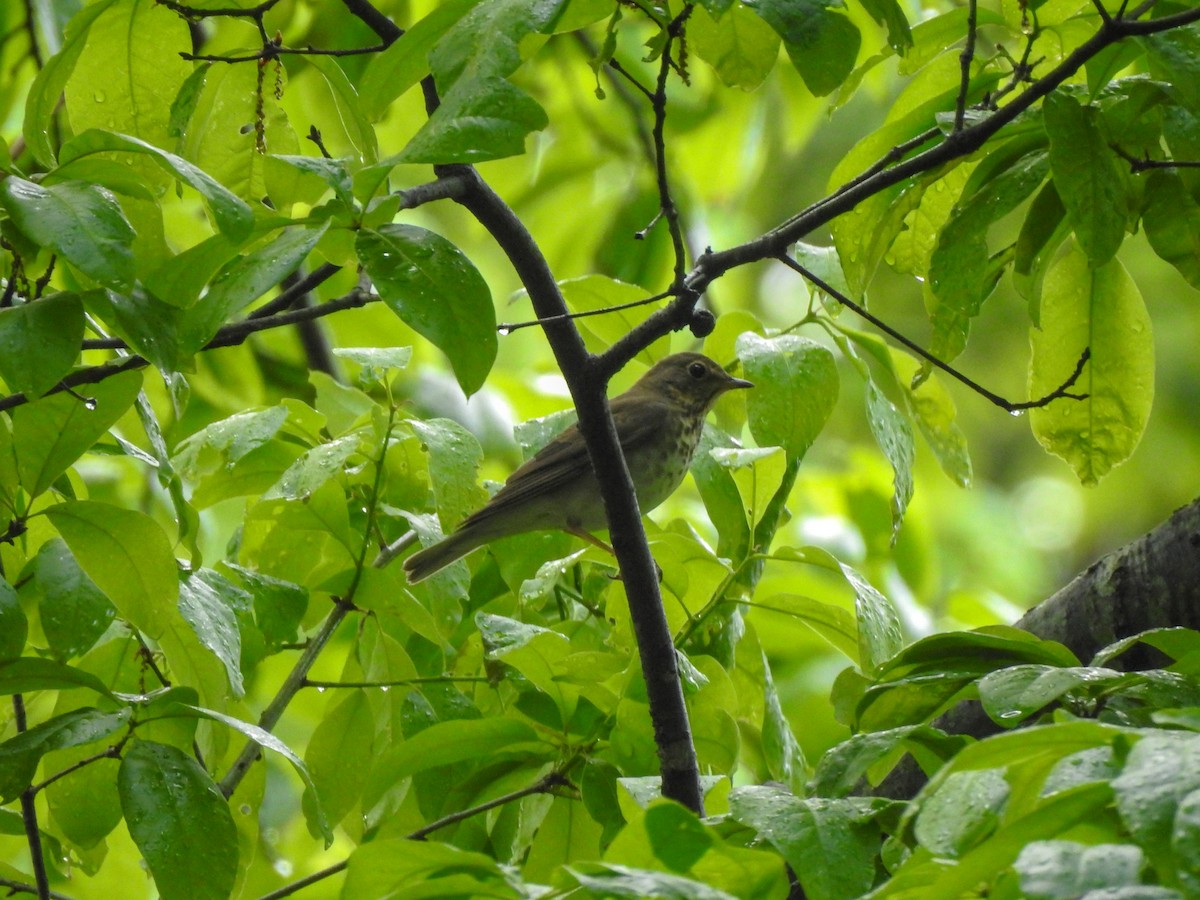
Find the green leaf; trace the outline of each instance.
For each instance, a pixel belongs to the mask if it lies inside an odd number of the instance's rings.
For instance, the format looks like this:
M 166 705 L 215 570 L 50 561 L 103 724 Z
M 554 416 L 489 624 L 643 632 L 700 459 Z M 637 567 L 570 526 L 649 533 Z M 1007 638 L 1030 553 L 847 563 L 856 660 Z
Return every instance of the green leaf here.
M 1145 862 L 1143 854 L 1137 847 L 1115 843 L 1087 845 L 1072 841 L 1053 840 L 1032 842 L 1022 849 L 1013 866 L 1019 877 L 1023 896 L 1057 900 L 1085 896 L 1092 890 L 1114 900 L 1121 900 L 1120 887 L 1141 886 L 1141 871 Z M 1129 898 L 1139 897 L 1150 898 L 1139 892 Z
M 66 542 L 81 568 L 110 599 L 122 617 L 136 628 L 155 639 L 161 637 L 174 613 L 179 594 L 177 566 L 170 542 L 159 524 L 143 513 L 95 501 L 71 501 L 46 508 L 45 514 Z
M 759 87 L 776 63 L 780 44 L 779 35 L 746 5 L 740 2 L 733 2 L 720 18 L 715 17 L 702 7 L 698 8 L 689 19 L 687 32 L 690 46 L 697 56 L 712 66 L 723 83 L 730 87 L 738 87 L 748 91 Z
M 546 127 L 550 123 L 545 111 L 532 97 L 503 78 L 486 77 L 458 82 L 443 98 L 441 104 L 409 142 L 401 153 L 389 161 L 395 163 L 472 164 L 524 154 L 526 135 Z
M 34 572 L 37 586 L 41 594 L 39 612 L 42 628 L 52 653 L 61 661 L 86 653 L 107 629 L 117 613 L 106 596 L 86 575 L 75 560 L 65 542 L 54 537 L 42 545 L 34 560 Z
M 486 758 L 507 745 L 537 742 L 537 733 L 528 725 L 515 719 L 498 717 L 483 719 L 461 719 L 438 722 L 399 743 L 394 744 L 375 760 L 363 797 L 363 807 L 369 811 L 398 780 L 428 769 L 466 760 Z
M 1013 283 L 1017 290 L 1029 302 L 1030 318 L 1035 326 L 1040 324 L 1040 300 L 1044 276 L 1056 252 L 1070 232 L 1070 226 L 1066 219 L 1066 212 L 1053 181 L 1046 184 L 1031 203 L 1016 243 L 1013 265 Z
M 953 736 L 933 727 L 909 725 L 897 728 L 856 734 L 827 751 L 818 763 L 811 783 L 811 792 L 817 796 L 843 796 L 858 791 L 860 781 L 870 773 L 870 783 L 877 784 L 881 779 L 874 770 L 884 763 L 890 771 L 889 759 L 897 759 L 906 749 L 923 763 L 932 759 L 934 768 L 938 768 L 965 746 L 969 739 L 961 736 Z M 923 766 L 928 775 L 929 766 Z
M 283 404 L 265 409 L 240 413 L 209 424 L 180 442 L 171 461 L 182 478 L 188 481 L 195 481 L 222 468 L 229 468 L 252 451 L 265 444 L 273 438 L 287 419 L 287 409 Z
M 854 617 L 844 608 L 799 594 L 784 593 L 772 595 L 764 600 L 755 600 L 755 607 L 779 611 L 791 616 L 811 629 L 854 662 L 858 662 L 859 649 L 858 640 L 858 630 Z
M 19 657 L 24 649 L 28 631 L 28 622 L 20 604 L 20 600 L 15 590 L 4 578 L 0 576 L 0 660 Z
M 226 561 L 223 565 L 237 574 L 253 598 L 255 621 L 265 640 L 269 652 L 277 652 L 281 644 L 296 641 L 297 631 L 308 605 L 308 591 L 298 585 L 272 577 Z
M 213 710 L 188 704 L 177 704 L 172 711 L 220 722 L 248 737 L 260 746 L 280 754 L 291 764 L 310 792 L 315 788 L 309 772 L 303 761 L 281 740 L 269 732 L 258 726 Z M 326 820 L 323 809 L 318 804 L 316 820 L 319 832 L 324 836 L 327 846 L 332 843 L 332 831 Z
M 575 881 L 584 892 L 584 896 L 638 900 L 653 898 L 657 900 L 735 900 L 736 895 L 717 888 L 695 879 L 648 869 L 643 869 L 612 863 L 580 862 L 562 867 L 563 874 Z
M 59 159 L 61 165 L 100 152 L 136 153 L 149 156 L 162 168 L 199 192 L 209 207 L 220 231 L 236 241 L 242 240 L 249 235 L 254 223 L 254 215 L 250 206 L 202 170 L 183 158 L 132 136 L 94 129 L 90 129 L 66 142 L 61 149 Z
M 776 787 L 749 786 L 735 789 L 730 795 L 730 813 L 734 819 L 754 829 L 782 855 L 795 872 L 807 896 L 813 900 L 840 900 L 864 895 L 873 883 L 880 836 L 878 827 L 871 822 L 874 809 L 886 802 L 864 798 L 840 800 L 802 799 Z
M 854 69 L 861 41 L 859 30 L 843 13 L 835 11 L 831 7 L 841 6 L 840 0 L 758 0 L 752 7 L 782 38 L 791 61 L 811 93 L 818 97 L 827 95 L 841 85 Z
M 340 122 L 359 160 L 367 164 L 374 163 L 378 158 L 378 147 L 374 129 L 363 110 L 359 95 L 336 60 L 330 56 L 312 55 L 307 61 L 322 77 L 327 87 Z
M 147 741 L 137 741 L 126 751 L 118 775 L 118 788 L 128 830 L 144 857 L 163 900 L 227 900 L 234 887 L 238 865 L 238 833 L 227 803 L 214 783 L 196 761 L 173 746 Z
M 1100 111 L 1092 106 L 1085 107 L 1069 95 L 1056 90 L 1043 100 L 1044 123 L 1050 140 L 1050 163 L 1055 185 L 1080 245 L 1093 267 L 1100 267 L 1112 260 L 1123 240 L 1128 212 L 1127 174 L 1110 148 L 1099 124 Z
M 64 88 L 71 76 L 87 42 L 90 29 L 95 20 L 110 8 L 117 0 L 101 0 L 85 7 L 72 17 L 65 30 L 63 45 L 59 51 L 48 59 L 35 78 L 26 100 L 23 135 L 36 161 L 48 169 L 56 165 L 54 139 L 58 132 L 55 121 Z
M 281 499 L 296 500 L 308 497 L 343 469 L 346 462 L 358 448 L 358 435 L 351 434 L 316 446 L 308 450 L 285 471 L 277 482 L 262 495 L 263 500 Z
M 459 523 L 471 512 L 481 507 L 487 498 L 477 481 L 478 471 L 483 459 L 483 451 L 474 435 L 456 422 L 449 419 L 410 420 L 409 423 L 428 454 L 429 475 L 439 516 L 442 522 Z
M 701 823 L 694 813 L 676 804 L 660 802 L 646 811 L 644 822 L 645 829 L 653 854 L 670 870 L 685 874 L 704 856 L 715 843 L 714 837 Z
M 205 287 L 217 272 L 237 255 L 238 243 L 221 234 L 216 234 L 163 261 L 144 275 L 142 281 L 144 288 L 156 299 L 171 306 L 185 309 L 195 306 Z
M 142 386 L 142 373 L 132 370 L 87 387 L 88 396 L 83 401 L 66 393 L 55 394 L 19 408 L 13 412 L 13 446 L 20 484 L 33 498 L 41 495 L 129 409 Z
M 716 464 L 729 471 L 740 495 L 742 507 L 747 515 L 751 529 L 762 521 L 785 476 L 787 465 L 785 454 L 780 447 L 735 449 L 717 448 L 709 452 Z
M 929 283 L 938 301 L 931 314 L 934 331 L 931 353 L 947 362 L 957 357 L 965 347 L 971 319 L 977 316 L 983 303 L 992 291 L 1000 272 L 999 268 L 990 258 L 986 239 L 989 227 L 1016 208 L 1044 181 L 1050 167 L 1050 157 L 1042 150 L 1023 157 L 1001 174 L 994 176 L 955 209 L 941 232 L 930 260 Z
M 113 695 L 101 680 L 89 672 L 62 664 L 52 660 L 38 657 L 21 657 L 0 662 L 0 696 L 42 690 L 70 690 L 78 688 L 86 688 L 111 699 Z
M 57 383 L 71 368 L 79 353 L 84 329 L 83 309 L 78 295 L 71 293 L 58 293 L 38 300 L 0 310 L 0 374 L 11 391 L 23 393 L 31 399 L 42 395 Z
M 1099 667 L 1076 667 L 1064 668 L 1033 665 L 1008 667 L 989 674 L 980 680 L 978 687 L 982 708 L 993 720 L 1002 725 L 1013 725 L 1082 686 L 1093 685 L 1103 688 L 1127 677 L 1116 671 Z
M 1084 350 L 1090 348 L 1090 357 L 1072 390 L 1087 399 L 1058 399 L 1031 412 L 1031 426 L 1041 446 L 1068 462 L 1082 483 L 1092 485 L 1132 454 L 1146 427 L 1154 395 L 1154 347 L 1149 316 L 1135 284 L 1118 259 L 1096 269 L 1077 245 L 1053 265 L 1046 277 L 1042 302 L 1041 328 L 1031 330 L 1032 353 L 1029 382 L 1030 396 L 1041 397 L 1058 388 L 1075 368 Z
M 172 103 L 192 70 L 192 64 L 179 55 L 193 48 L 186 21 L 167 8 L 140 0 L 119 0 L 96 18 L 89 29 L 86 43 L 64 88 L 66 110 L 74 132 L 97 128 L 134 136 L 158 146 L 168 146 L 171 140 L 169 128 Z
M 490 291 L 485 280 L 460 250 L 440 235 L 415 226 L 397 224 L 359 232 L 356 244 L 358 255 L 384 301 L 403 321 L 436 345 L 449 357 L 460 385 L 468 396 L 481 387 L 495 359 L 497 348 L 494 311 Z
M 867 417 L 871 432 L 893 469 L 894 492 L 891 505 L 894 542 L 898 534 L 914 490 L 912 470 L 915 456 L 915 450 L 911 425 L 907 418 L 895 407 L 872 381 L 867 382 Z
M 768 339 L 747 333 L 738 338 L 736 347 L 745 375 L 759 388 L 750 392 L 747 401 L 750 430 L 759 446 L 782 446 L 790 459 L 802 458 L 823 428 L 836 405 L 839 381 L 835 359 L 828 349 L 812 341 L 790 334 Z
M 212 281 L 204 297 L 195 305 L 184 311 L 180 324 L 179 341 L 181 354 L 190 354 L 200 350 L 216 333 L 226 320 L 275 287 L 302 264 L 329 226 L 327 221 L 316 227 L 292 227 L 284 229 L 275 239 L 227 264 Z
M 79 182 L 65 182 L 44 187 L 11 174 L 0 183 L 0 202 L 5 206 L 18 229 L 35 244 L 53 249 L 83 273 L 101 284 L 121 290 L 130 288 L 134 277 L 132 245 L 135 234 L 115 197 L 104 188 Z
M 426 886 L 444 896 L 461 896 L 492 897 L 498 900 L 518 900 L 522 895 L 508 884 L 508 878 L 496 861 L 484 853 L 472 852 L 434 841 L 416 841 L 392 838 L 372 841 L 358 846 L 347 859 L 347 873 L 341 896 L 348 898 L 402 897 L 418 886 Z
M 1158 256 L 1175 267 L 1192 286 L 1200 289 L 1200 206 L 1189 192 L 1181 177 L 1177 173 L 1161 169 L 1151 172 L 1145 183 L 1143 222 L 1148 240 Z
M 961 487 L 968 487 L 972 480 L 973 471 L 965 434 L 957 423 L 957 410 L 952 396 L 936 373 L 931 373 L 912 387 L 921 367 L 913 358 L 897 350 L 889 349 L 888 354 L 896 374 L 898 385 L 903 391 L 911 414 L 944 473 Z
M 643 300 L 648 295 L 643 288 L 601 275 L 591 275 L 558 282 L 569 311 L 576 313 L 593 312 Z M 605 350 L 651 315 L 657 307 L 652 304 L 645 304 L 626 309 L 616 310 L 575 320 L 590 351 L 598 353 Z M 651 366 L 666 356 L 670 348 L 668 339 L 655 343 L 639 352 L 635 358 Z
M 129 721 L 131 711 L 127 708 L 114 712 L 104 712 L 91 708 L 78 708 L 48 719 L 0 744 L 0 802 L 7 803 L 16 798 L 30 783 L 43 756 L 49 752 L 93 743 L 112 735 Z
M 957 858 L 977 845 L 995 830 L 1011 792 L 1002 769 L 990 768 L 953 772 L 939 782 L 938 788 L 922 800 L 913 832 L 920 844 L 938 857 Z
M 440 38 L 477 4 L 477 0 L 444 0 L 427 15 L 406 29 L 404 34 L 381 53 L 372 54 L 359 84 L 360 101 L 364 115 L 371 121 L 379 121 L 392 103 L 430 71 L 429 54 Z M 481 43 L 475 46 L 481 50 L 485 45 Z
M 897 0 L 860 0 L 863 7 L 877 24 L 886 26 L 888 34 L 888 43 L 895 52 L 902 55 L 914 44 L 912 32 L 904 12 Z
M 330 825 L 335 825 L 346 816 L 359 798 L 367 782 L 373 756 L 375 721 L 365 691 L 356 688 L 324 715 L 309 739 L 304 758 L 314 786 L 306 790 L 303 801 L 304 811 L 310 823 L 310 832 L 315 836 L 320 833 L 315 802 L 317 797 Z
M 547 33 L 566 4 L 561 0 L 493 0 L 479 4 L 456 21 L 437 44 L 428 58 L 440 93 L 445 98 L 453 85 L 463 81 L 487 77 L 504 78 L 516 70 L 522 63 L 521 45 L 538 32 Z
M 1134 745 L 1121 772 L 1111 783 L 1120 817 L 1136 843 L 1145 851 L 1155 865 L 1165 871 L 1175 870 L 1171 838 L 1178 805 L 1185 797 L 1200 788 L 1200 735 L 1188 732 L 1162 731 L 1148 734 Z M 1170 777 L 1164 778 L 1163 773 L 1170 773 Z
M 224 665 L 233 697 L 244 696 L 243 680 L 240 667 L 242 651 L 241 639 L 234 605 L 249 606 L 250 596 L 233 585 L 212 569 L 200 569 L 192 572 L 180 584 L 179 611 L 201 641 Z

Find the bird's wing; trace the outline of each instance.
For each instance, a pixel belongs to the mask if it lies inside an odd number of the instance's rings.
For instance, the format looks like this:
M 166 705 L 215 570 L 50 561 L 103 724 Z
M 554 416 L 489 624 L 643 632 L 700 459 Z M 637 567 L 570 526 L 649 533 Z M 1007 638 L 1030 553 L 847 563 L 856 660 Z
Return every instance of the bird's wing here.
M 573 424 L 551 441 L 529 460 L 512 473 L 505 484 L 485 507 L 468 517 L 462 527 L 477 524 L 497 514 L 584 478 L 594 477 L 586 447 L 579 435 L 577 425 Z M 611 409 L 619 424 L 618 433 L 623 452 L 627 454 L 655 436 L 661 430 L 661 420 L 656 414 L 634 417 L 620 416 L 624 396 L 613 399 Z

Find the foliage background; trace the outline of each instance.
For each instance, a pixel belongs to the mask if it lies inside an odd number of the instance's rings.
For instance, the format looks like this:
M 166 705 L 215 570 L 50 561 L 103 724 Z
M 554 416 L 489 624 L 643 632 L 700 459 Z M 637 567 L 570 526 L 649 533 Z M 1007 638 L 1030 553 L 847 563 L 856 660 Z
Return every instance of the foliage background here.
M 1151 252 L 1141 232 L 1127 238 L 1119 254 L 1143 291 L 1154 323 L 1157 399 L 1135 456 L 1094 487 L 1080 487 L 1069 470 L 1038 447 L 1027 424 L 952 386 L 975 473 L 969 491 L 950 483 L 923 445 L 918 448 L 915 496 L 895 547 L 889 546 L 892 472 L 870 439 L 861 384 L 841 357 L 841 389 L 832 418 L 805 458 L 780 544 L 822 546 L 863 572 L 898 605 L 909 637 L 1012 620 L 1100 555 L 1134 538 L 1194 497 L 1200 478 L 1200 390 L 1194 376 L 1194 349 L 1200 341 L 1195 289 Z M 876 128 L 904 87 L 894 59 L 867 72 L 852 98 L 814 99 L 783 59 L 754 91 L 725 87 L 692 47 L 689 87 L 672 79 L 667 133 L 670 173 L 692 251 L 731 246 L 763 232 L 827 191 L 830 173 L 861 137 Z M 606 76 L 602 101 L 588 60 L 596 48 L 557 34 L 512 79 L 545 108 L 550 125 L 528 137 L 527 154 L 481 164 L 480 171 L 532 232 L 561 280 L 601 273 L 656 291 L 670 280 L 669 243 L 661 226 L 635 242 L 657 207 L 652 168 L 637 133 L 644 110 L 632 108 Z M 486 452 L 481 476 L 500 480 L 520 458 L 509 427 L 568 406 L 568 398 L 540 329 L 527 328 L 500 335 L 498 356 L 485 388 L 464 405 L 444 357 L 380 303 L 321 320 L 333 347 L 413 346 L 413 358 L 394 383 L 406 414 L 447 415 L 469 423 Z M 305 350 L 293 332 L 282 330 L 198 356 L 185 412 L 176 419 L 161 379 L 149 374 L 144 384 L 172 447 L 205 424 L 289 396 L 312 398 Z M 771 662 L 783 707 L 810 761 L 847 735 L 829 710 L 829 687 L 846 660 L 806 628 L 786 617 L 756 612 L 757 629 Z M 267 136 L 272 153 L 315 154 L 302 138 L 311 124 L 334 157 L 360 155 L 364 139 L 310 58 L 287 57 L 282 68 L 268 63 L 264 77 L 282 86 L 277 104 L 268 92 Z M 262 816 L 265 859 L 247 875 L 246 897 L 346 856 L 346 838 L 320 853 L 299 812 L 299 784 L 284 764 L 271 762 Z M 1024 302 L 1005 277 L 973 326 L 971 343 L 956 365 L 1001 395 L 1018 400 L 1027 394 L 1028 339 Z M 450 203 L 433 203 L 403 214 L 403 221 L 427 226 L 464 249 L 490 285 L 500 321 L 517 323 L 534 317 L 510 266 L 481 228 Z M 767 327 L 786 328 L 800 319 L 811 300 L 799 280 L 775 264 L 737 268 L 713 285 L 707 296 L 717 314 L 745 310 Z M 368 47 L 378 39 L 337 4 L 291 0 L 271 9 L 263 23 L 289 47 Z M 143 465 L 116 455 L 90 455 L 80 462 L 75 482 L 91 497 L 171 521 L 171 502 Z M 3 136 L 10 149 L 21 142 L 25 99 L 36 73 L 19 3 L 0 9 L 0 70 L 14 74 L 0 83 Z M 872 311 L 919 342 L 929 330 L 919 283 L 883 270 L 869 292 Z M 177 48 L 186 28 L 175 14 L 143 1 L 130 47 L 156 53 L 154 64 L 186 76 Z M 103 896 L 146 878 L 128 833 L 116 830 L 96 876 L 71 885 L 76 896 Z M 373 133 L 383 157 L 404 147 L 427 119 L 418 88 L 380 109 Z M 131 131 L 107 119 L 106 59 L 68 86 L 67 101 L 75 132 L 89 125 Z M 200 541 L 206 560 L 219 558 L 244 514 L 244 501 L 232 499 L 205 512 Z M 211 233 L 192 196 L 165 204 L 163 227 L 174 247 L 188 246 Z M 291 705 L 278 736 L 298 749 L 327 711 L 329 698 L 308 690 Z M 208 20 L 204 53 L 233 53 L 258 48 L 260 36 L 248 21 Z M 652 517 L 664 525 L 680 517 L 713 541 L 716 537 L 691 483 Z M 46 59 L 60 27 L 80 11 L 81 3 L 32 2 Z M 856 4 L 846 12 L 864 34 L 859 62 L 886 45 L 888 35 Z M 632 23 L 619 31 L 619 57 L 635 67 L 650 29 Z M 344 629 L 313 677 L 336 678 L 355 635 Z M 157 99 L 156 124 L 139 123 L 141 137 L 169 148 L 168 100 Z M 379 3 L 398 22 L 417 22 L 434 7 L 430 4 Z M 392 172 L 395 189 L 429 181 L 429 166 L 401 165 Z M 352 84 L 369 84 L 370 56 L 338 60 Z M 275 685 L 287 670 L 278 657 L 265 660 L 254 678 L 259 685 Z M 322 297 L 341 296 L 356 283 L 350 266 L 321 287 Z M 253 64 L 213 64 L 214 77 L 242 78 L 253 88 Z M 332 238 L 317 249 L 326 259 L 347 263 L 353 248 Z M 3 858 L 22 866 L 20 835 L 0 837 Z M 118 426 L 124 438 L 150 449 L 131 412 Z M 1015 215 L 995 226 L 996 244 L 1012 239 L 1021 222 Z M 789 575 L 770 571 L 759 591 L 787 591 Z M 577 3 L 581 23 L 604 4 Z M 184 155 L 203 166 L 204 149 L 192 144 Z M 687 332 L 672 337 L 672 350 L 692 346 Z M 172 38 L 160 46 L 150 39 L 156 27 Z M 635 374 L 632 366 L 613 386 L 624 387 Z M 310 204 L 319 201 L 319 189 L 306 184 Z M 945 12 L 953 4 L 931 4 L 924 12 Z M 1011 17 L 1013 3 L 994 6 Z M 824 341 L 817 328 L 803 336 Z

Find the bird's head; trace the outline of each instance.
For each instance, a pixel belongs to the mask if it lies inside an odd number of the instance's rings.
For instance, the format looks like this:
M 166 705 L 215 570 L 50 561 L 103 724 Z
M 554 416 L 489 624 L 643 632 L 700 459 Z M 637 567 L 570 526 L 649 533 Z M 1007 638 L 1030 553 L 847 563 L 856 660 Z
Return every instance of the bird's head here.
M 635 390 L 650 392 L 657 396 L 666 398 L 682 406 L 704 412 L 708 410 L 722 394 L 730 390 L 754 387 L 752 383 L 732 376 L 713 360 L 699 353 L 685 352 L 671 355 L 659 361 L 635 385 Z

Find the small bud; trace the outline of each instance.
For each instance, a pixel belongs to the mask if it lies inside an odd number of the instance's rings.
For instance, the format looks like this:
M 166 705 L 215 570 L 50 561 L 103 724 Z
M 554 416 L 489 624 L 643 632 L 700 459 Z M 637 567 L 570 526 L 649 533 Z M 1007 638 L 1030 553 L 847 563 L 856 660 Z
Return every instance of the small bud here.
M 703 338 L 712 333 L 715 327 L 716 321 L 714 314 L 710 310 L 704 309 L 697 309 L 693 313 L 690 329 L 694 337 L 699 338 Z

